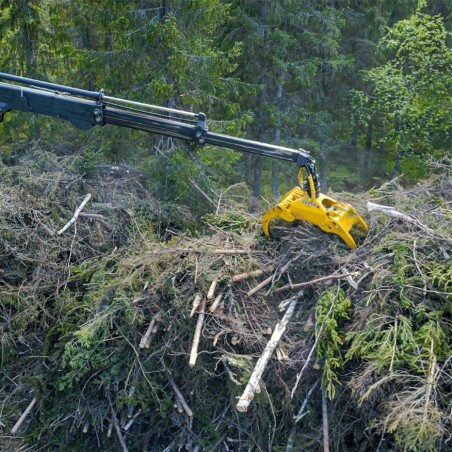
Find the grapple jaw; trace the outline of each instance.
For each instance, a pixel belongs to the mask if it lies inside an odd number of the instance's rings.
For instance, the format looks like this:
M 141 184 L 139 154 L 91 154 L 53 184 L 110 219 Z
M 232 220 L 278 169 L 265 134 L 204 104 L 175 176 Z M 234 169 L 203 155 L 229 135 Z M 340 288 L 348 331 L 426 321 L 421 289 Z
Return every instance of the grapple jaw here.
M 357 213 L 353 207 L 346 203 L 339 202 L 321 193 L 317 196 L 309 196 L 308 192 L 299 187 L 295 187 L 283 196 L 276 206 L 265 213 L 262 220 L 263 229 L 266 236 L 270 238 L 270 222 L 276 218 L 280 218 L 285 221 L 290 222 L 297 220 L 304 220 L 317 226 L 327 233 L 333 233 L 339 235 L 348 246 L 352 248 L 357 248 L 356 242 L 350 233 L 352 228 L 356 225 L 364 232 L 368 229 L 367 225 L 360 215 Z

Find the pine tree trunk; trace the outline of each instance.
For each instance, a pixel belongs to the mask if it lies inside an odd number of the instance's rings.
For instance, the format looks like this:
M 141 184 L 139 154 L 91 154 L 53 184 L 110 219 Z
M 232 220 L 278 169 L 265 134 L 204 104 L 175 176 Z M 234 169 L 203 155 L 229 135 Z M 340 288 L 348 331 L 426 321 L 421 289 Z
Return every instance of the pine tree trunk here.
M 274 160 L 272 163 L 272 194 L 275 201 L 277 201 L 280 199 L 278 179 L 278 174 L 279 170 L 278 161 Z M 278 112 L 279 110 L 279 106 L 282 98 L 283 90 L 283 86 L 280 81 L 277 85 L 276 100 L 275 104 Z M 275 132 L 275 144 L 280 144 L 281 129 L 278 123 Z
M 260 196 L 261 192 L 262 170 L 262 157 L 257 155 L 254 168 L 253 196 L 252 204 L 250 209 L 250 213 L 256 213 L 258 209 Z

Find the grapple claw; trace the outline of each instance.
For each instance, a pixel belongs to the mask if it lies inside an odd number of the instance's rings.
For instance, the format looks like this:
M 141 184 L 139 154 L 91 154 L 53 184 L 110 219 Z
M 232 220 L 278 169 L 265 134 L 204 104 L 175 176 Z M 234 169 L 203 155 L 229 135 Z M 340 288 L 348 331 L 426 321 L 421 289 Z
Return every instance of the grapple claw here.
M 299 187 L 295 187 L 283 196 L 276 206 L 265 213 L 262 220 L 263 231 L 267 237 L 271 237 L 270 230 L 270 222 L 276 218 L 280 218 L 285 221 L 290 222 L 297 220 L 304 220 L 317 226 L 327 233 L 333 233 L 339 235 L 342 239 L 349 247 L 353 248 L 357 247 L 356 243 L 350 232 L 352 228 L 356 225 L 364 232 L 368 229 L 367 225 L 363 219 L 356 211 L 353 207 L 346 203 L 339 202 L 321 193 L 316 197 L 310 197 L 307 192 Z

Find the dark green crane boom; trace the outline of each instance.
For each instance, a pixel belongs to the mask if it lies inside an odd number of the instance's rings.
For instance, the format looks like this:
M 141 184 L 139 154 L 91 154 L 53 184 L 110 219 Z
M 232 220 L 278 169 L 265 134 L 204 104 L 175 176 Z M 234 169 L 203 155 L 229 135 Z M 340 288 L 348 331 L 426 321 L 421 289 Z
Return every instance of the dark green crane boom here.
M 6 113 L 15 110 L 30 113 L 52 116 L 69 122 L 80 129 L 87 130 L 95 126 L 113 125 L 140 130 L 181 139 L 202 146 L 207 144 L 260 155 L 296 163 L 300 167 L 299 176 L 300 187 L 296 187 L 284 196 L 276 206 L 264 215 L 263 228 L 266 235 L 270 235 L 269 225 L 272 219 L 279 217 L 287 221 L 303 219 L 317 225 L 323 230 L 340 235 L 349 246 L 357 247 L 349 232 L 355 222 L 363 229 L 368 228 L 362 219 L 351 206 L 336 201 L 318 192 L 318 179 L 315 162 L 309 152 L 301 149 L 297 150 L 275 145 L 212 132 L 208 130 L 205 113 L 195 113 L 106 96 L 103 90 L 95 92 L 3 73 L 0 73 L 0 79 L 8 82 L 0 82 L 0 123 Z M 303 181 L 304 170 L 307 178 Z

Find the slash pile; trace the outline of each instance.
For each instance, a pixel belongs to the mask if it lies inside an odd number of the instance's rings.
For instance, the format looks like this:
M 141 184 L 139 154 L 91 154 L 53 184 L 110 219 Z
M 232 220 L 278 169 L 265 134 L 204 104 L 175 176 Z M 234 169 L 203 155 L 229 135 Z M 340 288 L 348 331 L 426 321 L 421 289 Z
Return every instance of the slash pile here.
M 205 215 L 200 225 L 184 210 L 158 204 L 148 193 L 143 175 L 126 167 L 97 167 L 95 176 L 87 183 L 60 162 L 46 157 L 44 165 L 25 163 L 17 167 L 0 167 L 0 336 L 1 340 L 0 441 L 1 450 L 200 450 L 211 451 L 320 449 L 322 445 L 341 450 L 440 450 L 450 440 L 450 321 L 447 315 L 451 300 L 451 173 L 411 188 L 385 187 L 348 200 L 362 213 L 367 201 L 391 206 L 399 217 L 375 209 L 367 217 L 371 230 L 356 252 L 311 226 L 283 227 L 280 241 L 264 240 L 258 220 L 238 209 Z M 58 234 L 88 193 L 93 195 L 65 232 Z

